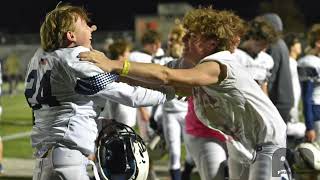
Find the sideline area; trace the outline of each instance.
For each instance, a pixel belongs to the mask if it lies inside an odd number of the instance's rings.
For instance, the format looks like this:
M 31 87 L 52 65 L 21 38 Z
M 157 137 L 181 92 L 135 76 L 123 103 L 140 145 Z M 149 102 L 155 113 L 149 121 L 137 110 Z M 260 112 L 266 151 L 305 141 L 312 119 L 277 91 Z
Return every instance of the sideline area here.
M 7 180 L 5 179 L 24 180 L 31 180 L 32 178 L 32 173 L 34 166 L 34 162 L 36 162 L 32 159 L 28 159 L 10 158 L 4 158 L 4 162 L 3 162 L 5 169 L 5 170 L 4 174 L 0 175 L 0 179 Z M 167 169 L 167 165 L 162 163 L 160 164 L 156 163 L 155 169 L 160 180 L 168 180 L 169 178 L 168 170 Z

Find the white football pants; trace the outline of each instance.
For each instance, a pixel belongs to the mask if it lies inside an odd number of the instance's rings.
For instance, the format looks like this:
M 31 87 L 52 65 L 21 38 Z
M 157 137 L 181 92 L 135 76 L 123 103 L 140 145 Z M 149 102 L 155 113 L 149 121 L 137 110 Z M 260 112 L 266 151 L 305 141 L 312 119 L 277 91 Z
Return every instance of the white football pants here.
M 56 147 L 49 151 L 46 157 L 42 158 L 37 158 L 36 160 L 35 167 L 33 173 L 33 180 L 90 180 L 86 170 L 86 167 L 89 161 L 88 158 L 83 155 L 80 151 L 76 150 L 69 149 L 65 147 Z

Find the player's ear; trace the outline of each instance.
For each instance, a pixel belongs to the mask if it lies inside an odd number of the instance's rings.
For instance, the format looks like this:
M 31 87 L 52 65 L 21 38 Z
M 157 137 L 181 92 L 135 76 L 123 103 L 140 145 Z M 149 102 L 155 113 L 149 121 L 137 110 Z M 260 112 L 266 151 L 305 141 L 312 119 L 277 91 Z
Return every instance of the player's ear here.
M 209 41 L 208 39 L 205 47 L 209 50 L 207 51 L 212 51 L 216 49 L 218 44 L 218 42 L 217 41 L 213 39 L 209 39 Z
M 77 41 L 76 40 L 76 37 L 74 33 L 72 31 L 68 31 L 66 34 L 66 36 L 68 40 L 68 41 L 73 42 Z

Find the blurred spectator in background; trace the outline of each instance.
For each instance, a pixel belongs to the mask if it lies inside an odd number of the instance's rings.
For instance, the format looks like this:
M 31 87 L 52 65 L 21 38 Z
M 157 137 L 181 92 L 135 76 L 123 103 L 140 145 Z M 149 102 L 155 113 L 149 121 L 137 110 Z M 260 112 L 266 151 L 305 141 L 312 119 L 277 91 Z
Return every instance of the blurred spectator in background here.
M 117 121 L 127 125 L 131 127 L 134 127 L 136 123 L 136 112 L 137 112 L 136 108 L 134 108 L 127 106 L 123 105 L 113 101 L 107 100 L 104 109 L 100 114 L 99 120 L 100 119 L 114 119 Z M 123 61 L 128 60 L 129 55 L 132 48 L 132 44 L 130 42 L 123 39 L 119 39 L 121 40 L 116 40 L 108 47 L 109 57 L 109 58 L 118 60 Z M 99 123 L 104 124 L 101 120 L 98 123 L 99 126 Z
M 3 111 L 2 106 L 2 87 L 3 81 L 2 66 L 2 62 L 4 61 L 0 60 L 0 119 L 1 121 L 2 109 Z
M 283 39 L 281 37 L 266 50 L 272 57 L 274 61 L 274 65 L 271 74 L 268 85 L 268 93 L 271 100 L 278 110 L 284 121 L 287 122 L 291 120 L 290 113 L 292 106 L 293 108 L 294 101 L 293 92 L 290 69 L 289 64 L 289 54 L 288 49 Z M 262 18 L 268 21 L 275 29 L 280 35 L 283 30 L 283 26 L 281 18 L 277 14 L 273 13 L 268 13 L 256 18 Z
M 4 71 L 7 76 L 9 85 L 9 94 L 11 95 L 15 93 L 16 91 L 19 79 L 19 76 L 20 64 L 18 56 L 16 54 L 12 53 L 13 54 L 10 54 L 4 64 Z
M 143 33 L 143 34 L 141 38 L 142 49 L 131 52 L 129 56 L 129 61 L 139 62 L 146 63 L 156 63 L 155 58 L 157 53 L 161 47 L 162 43 L 161 42 L 161 35 L 158 31 L 152 30 L 148 30 Z M 149 125 L 150 125 L 149 119 L 150 120 L 151 119 L 152 111 L 152 106 L 148 106 L 150 107 L 139 107 L 137 110 L 137 121 L 139 129 L 139 133 L 145 142 L 149 142 L 154 134 L 155 133 Z M 154 169 L 152 160 L 150 157 L 150 164 L 149 169 L 148 180 L 158 180 L 158 178 Z
M 161 46 L 161 36 L 159 32 L 152 30 L 147 30 L 142 36 L 141 40 L 142 48 L 142 49 L 131 52 L 129 56 L 129 61 L 148 63 L 156 63 L 154 58 L 158 50 Z M 149 128 L 149 122 L 150 116 L 152 109 L 152 107 L 141 107 L 139 108 L 138 109 L 137 118 L 137 122 L 139 127 L 140 135 L 145 141 L 148 141 L 150 137 L 150 132 L 152 132 L 151 128 Z
M 316 141 L 320 142 L 320 80 L 320 35 L 320 24 L 314 24 L 307 34 L 308 40 L 308 46 L 307 51 L 305 56 L 298 60 L 298 68 L 299 76 L 301 83 L 303 106 L 304 118 L 305 116 L 306 131 L 305 135 L 307 141 L 312 142 Z
M 108 57 L 110 56 L 109 51 L 109 49 L 110 45 L 114 43 L 114 42 L 113 38 L 109 37 L 107 38 L 106 38 L 103 45 L 102 50 Z
M 255 19 L 248 23 L 248 30 L 243 38 L 241 43 L 239 47 L 235 51 L 233 54 L 241 64 L 247 68 L 248 72 L 252 75 L 253 79 L 257 82 L 263 91 L 268 95 L 268 81 L 271 75 L 271 71 L 274 65 L 273 58 L 268 54 L 264 51 L 273 43 L 276 42 L 278 38 L 277 33 L 274 29 L 269 23 L 264 20 L 259 20 Z
M 1 62 L 3 61 L 0 61 L 0 122 L 2 118 L 2 100 L 1 102 L 2 98 L 2 82 L 3 84 L 2 77 L 2 69 Z M 4 170 L 3 167 L 2 163 L 3 155 L 3 145 L 2 140 L 0 135 L 0 174 L 2 174 Z
M 180 100 L 176 98 L 172 100 L 167 102 L 162 105 L 162 126 L 163 132 L 165 139 L 169 152 L 169 172 L 172 180 L 181 180 L 181 156 L 182 138 L 185 132 L 185 117 L 187 113 L 188 108 L 188 104 L 184 99 Z M 185 30 L 179 20 L 176 20 L 175 25 L 171 29 L 168 35 L 167 48 L 166 54 L 162 58 L 159 62 L 169 62 L 165 64 L 169 67 L 182 66 L 181 61 L 175 61 L 182 57 L 183 50 L 184 46 L 182 39 L 185 34 Z M 186 151 L 186 163 L 190 164 L 194 163 L 188 151 Z M 186 178 L 183 180 L 187 180 Z
M 304 124 L 300 121 L 299 114 L 299 105 L 301 94 L 301 89 L 300 84 L 297 67 L 297 60 L 302 51 L 301 44 L 298 34 L 292 33 L 288 33 L 284 38 L 284 40 L 289 50 L 289 62 L 292 81 L 293 89 L 294 101 L 294 105 L 291 110 L 290 112 L 291 118 L 287 123 L 288 146 L 289 148 L 291 147 L 295 147 L 295 143 L 290 145 L 290 141 L 296 139 L 300 139 L 304 137 L 304 135 L 306 128 Z
M 0 174 L 3 174 L 4 170 L 2 162 L 3 160 L 3 145 L 2 140 L 0 135 Z

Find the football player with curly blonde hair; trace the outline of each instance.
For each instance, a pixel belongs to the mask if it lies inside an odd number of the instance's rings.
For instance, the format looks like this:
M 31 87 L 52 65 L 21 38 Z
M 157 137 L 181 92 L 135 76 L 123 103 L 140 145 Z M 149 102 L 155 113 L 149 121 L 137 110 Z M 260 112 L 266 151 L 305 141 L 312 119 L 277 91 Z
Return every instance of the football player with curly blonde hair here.
M 201 122 L 210 128 L 218 130 L 225 134 L 228 153 L 229 175 L 229 179 L 247 179 L 251 180 L 258 179 L 268 180 L 286 178 L 290 172 L 286 172 L 285 165 L 286 159 L 279 159 L 286 156 L 279 153 L 282 148 L 286 148 L 286 126 L 278 111 L 269 98 L 261 89 L 244 67 L 240 65 L 231 53 L 232 53 L 237 45 L 239 38 L 245 31 L 244 21 L 232 12 L 215 10 L 209 7 L 205 7 L 192 10 L 187 12 L 183 20 L 183 24 L 187 31 L 183 39 L 184 44 L 183 59 L 184 62 L 190 64 L 190 68 L 173 69 L 166 67 L 154 64 L 131 63 L 131 64 L 112 61 L 108 60 L 102 53 L 95 51 L 81 53 L 79 57 L 83 60 L 89 60 L 107 72 L 117 72 L 128 77 L 133 78 L 149 83 L 158 83 L 162 85 L 169 85 L 174 87 L 178 93 L 193 97 L 194 109 L 197 116 Z

